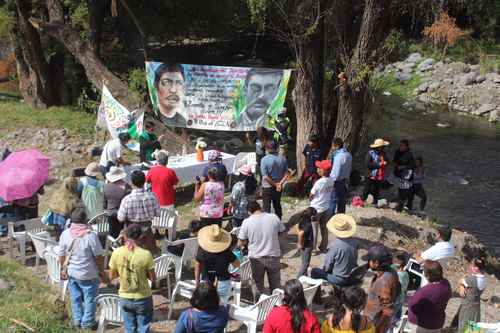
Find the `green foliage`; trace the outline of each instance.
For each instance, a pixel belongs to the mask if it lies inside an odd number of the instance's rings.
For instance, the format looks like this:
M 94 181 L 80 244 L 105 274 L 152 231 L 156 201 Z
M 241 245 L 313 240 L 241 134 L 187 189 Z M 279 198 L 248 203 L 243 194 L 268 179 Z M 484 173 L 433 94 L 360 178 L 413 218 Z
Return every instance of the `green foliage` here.
M 17 102 L 0 102 L 0 114 L 3 114 L 0 118 L 0 130 L 14 130 L 18 129 L 21 123 L 24 128 L 36 127 L 57 128 L 66 128 L 73 135 L 77 135 L 81 137 L 90 138 L 94 134 L 95 116 L 76 108 L 70 107 L 50 107 L 49 109 L 39 110 L 31 107 L 25 103 Z
M 353 88 L 355 89 L 361 85 L 368 79 L 369 79 L 373 72 L 369 65 L 362 65 L 364 66 L 356 67 L 355 70 L 355 75 L 351 81 L 350 83 Z
M 382 58 L 382 62 L 388 63 L 398 61 L 404 58 L 409 54 L 409 50 L 410 42 L 405 36 L 402 31 L 396 29 L 392 29 L 386 39 L 382 48 L 383 53 Z
M 371 90 L 378 94 L 382 94 L 382 93 L 387 91 L 394 95 L 398 96 L 405 99 L 411 97 L 415 89 L 420 85 L 421 81 L 421 77 L 417 74 L 413 74 L 410 80 L 402 83 L 396 80 L 393 74 L 385 74 L 383 75 L 375 75 L 371 77 L 369 85 Z
M 26 268 L 13 261 L 0 258 L 0 277 L 15 285 L 12 289 L 0 291 L 0 332 L 26 332 L 25 328 L 13 324 L 9 319 L 16 319 L 25 323 L 37 332 L 57 333 L 73 332 L 62 318 L 62 314 L 61 307 L 56 305 L 54 301 L 55 297 L 56 291 L 48 287 L 48 285 Z
M 129 71 L 127 75 L 127 80 L 129 89 L 131 93 L 131 98 L 132 102 L 139 105 L 143 104 L 147 97 L 148 91 L 146 77 L 146 72 L 144 68 L 134 68 Z
M 81 110 L 88 113 L 96 113 L 99 107 L 99 99 L 94 99 L 90 96 L 94 95 L 93 92 L 89 92 L 88 89 L 90 88 L 83 88 L 80 94 L 77 99 L 76 104 L 77 109 Z
M 248 8 L 250 12 L 250 16 L 251 22 L 255 24 L 258 31 L 263 31 L 265 28 L 266 11 L 268 6 L 268 1 L 266 0 L 247 0 Z
M 69 12 L 70 22 L 73 27 L 79 30 L 82 38 L 88 38 L 90 29 L 89 24 L 89 13 L 86 1 L 72 0 L 64 0 L 64 5 L 68 8 Z
M 4 6 L 0 7 L 0 38 L 4 39 L 8 37 L 9 31 L 11 30 L 15 23 L 15 18 L 12 14 L 6 7 L 7 6 Z

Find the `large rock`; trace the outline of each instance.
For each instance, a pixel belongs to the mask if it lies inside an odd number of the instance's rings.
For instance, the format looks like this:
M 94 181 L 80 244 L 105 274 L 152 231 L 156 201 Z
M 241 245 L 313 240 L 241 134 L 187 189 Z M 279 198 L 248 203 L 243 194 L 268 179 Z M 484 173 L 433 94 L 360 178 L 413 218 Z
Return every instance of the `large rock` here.
M 472 85 L 475 81 L 478 75 L 476 72 L 472 72 L 470 73 L 465 74 L 461 76 L 460 76 L 456 82 L 457 82 L 457 84 L 465 86 L 468 85 Z
M 421 83 L 417 89 L 418 94 L 419 93 L 423 93 L 427 92 L 427 91 L 429 88 L 429 84 L 428 82 L 424 82 L 422 83 Z
M 424 60 L 417 66 L 417 70 L 421 72 L 424 72 L 429 70 L 432 69 L 434 62 L 435 62 L 434 59 L 430 58 L 428 58 Z
M 494 110 L 490 112 L 489 116 L 489 120 L 490 122 L 495 123 L 499 121 L 500 119 L 500 115 L 498 110 Z
M 435 81 L 435 82 L 430 83 L 428 87 L 428 90 L 431 91 L 435 91 L 440 88 L 440 83 L 439 81 Z
M 400 82 L 405 82 L 410 80 L 411 78 L 411 74 L 407 73 L 399 72 L 395 74 L 395 79 Z
M 405 61 L 405 62 L 410 63 L 416 63 L 420 61 L 421 61 L 422 57 L 420 53 L 413 53 L 408 56 L 408 57 Z
M 452 62 L 454 63 L 450 63 L 449 66 L 452 71 L 452 72 L 459 73 L 466 73 L 470 72 L 470 66 L 462 62 Z
M 496 73 L 487 73 L 485 76 L 486 80 L 492 81 L 492 82 L 496 83 L 500 83 L 500 75 Z
M 472 112 L 472 114 L 481 116 L 494 110 L 495 110 L 496 106 L 493 104 L 483 104 L 476 110 Z

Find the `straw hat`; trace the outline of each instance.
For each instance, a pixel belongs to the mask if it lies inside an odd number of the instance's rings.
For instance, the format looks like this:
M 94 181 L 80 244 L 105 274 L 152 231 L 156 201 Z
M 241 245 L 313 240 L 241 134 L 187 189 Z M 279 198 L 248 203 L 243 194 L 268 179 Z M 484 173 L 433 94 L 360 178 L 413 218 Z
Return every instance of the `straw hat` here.
M 215 224 L 211 224 L 213 225 L 206 226 L 199 230 L 198 235 L 198 242 L 200 247 L 204 250 L 211 253 L 218 253 L 223 251 L 227 249 L 230 245 L 232 240 L 230 234 L 226 231 Z
M 111 170 L 107 173 L 106 174 L 106 179 L 111 183 L 113 183 L 126 177 L 126 173 L 125 172 L 122 168 L 114 166 L 113 166 L 109 169 Z
M 327 224 L 327 228 L 331 233 L 340 238 L 346 238 L 350 237 L 354 235 L 356 231 L 356 222 L 352 216 L 345 214 L 336 214 L 329 220 Z
M 93 177 L 97 177 L 101 176 L 101 174 L 99 166 L 96 162 L 92 162 L 88 164 L 84 171 L 85 175 Z
M 370 148 L 376 148 L 380 147 L 387 146 L 390 144 L 389 142 L 384 140 L 380 138 L 377 138 L 370 146 Z

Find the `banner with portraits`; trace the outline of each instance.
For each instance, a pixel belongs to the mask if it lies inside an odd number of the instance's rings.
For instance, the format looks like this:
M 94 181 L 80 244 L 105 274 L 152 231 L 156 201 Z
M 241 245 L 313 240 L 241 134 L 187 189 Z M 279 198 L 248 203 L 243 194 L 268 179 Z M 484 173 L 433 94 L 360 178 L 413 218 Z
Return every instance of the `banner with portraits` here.
M 146 62 L 147 82 L 150 96 L 156 116 L 167 126 L 192 128 L 197 129 L 231 131 L 255 131 L 258 126 L 272 126 L 285 101 L 291 70 L 263 68 L 235 67 L 181 64 L 169 64 L 157 62 Z

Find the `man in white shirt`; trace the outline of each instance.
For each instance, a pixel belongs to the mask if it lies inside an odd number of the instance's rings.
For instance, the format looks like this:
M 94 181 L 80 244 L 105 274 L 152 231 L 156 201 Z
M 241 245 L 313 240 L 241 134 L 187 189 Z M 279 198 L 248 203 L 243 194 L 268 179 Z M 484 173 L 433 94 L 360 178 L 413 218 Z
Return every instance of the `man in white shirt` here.
M 448 226 L 442 226 L 438 228 L 438 242 L 428 249 L 423 252 L 416 254 L 416 260 L 420 263 L 426 260 L 441 261 L 439 260 L 447 259 L 453 257 L 455 253 L 455 249 L 454 245 L 450 242 L 452 234 L 452 229 Z
M 313 248 L 315 248 L 317 242 L 318 228 L 318 224 L 319 224 L 321 235 L 321 242 L 318 249 L 322 252 L 326 252 L 328 244 L 328 230 L 326 225 L 332 215 L 331 198 L 332 193 L 334 190 L 334 180 L 329 176 L 330 170 L 332 166 L 330 160 L 325 160 L 321 161 L 316 161 L 315 164 L 318 174 L 321 178 L 315 182 L 311 190 L 309 197 L 311 201 L 309 206 L 315 208 L 317 215 L 317 223 L 313 223 L 314 229 L 313 227 L 314 235 Z
M 241 249 L 248 245 L 248 255 L 252 270 L 252 277 L 255 283 L 256 289 L 252 286 L 254 296 L 254 300 L 258 300 L 261 294 L 265 293 L 264 286 L 264 275 L 267 273 L 270 291 L 280 287 L 280 262 L 281 252 L 279 238 L 279 234 L 285 232 L 285 227 L 277 215 L 269 213 L 263 212 L 259 204 L 254 201 L 250 201 L 247 206 L 250 216 L 244 220 L 238 235 L 238 244 Z
M 117 138 L 109 141 L 104 145 L 99 164 L 101 172 L 104 176 L 109 170 L 110 166 L 129 165 L 131 163 L 125 162 L 122 158 L 122 148 L 126 146 L 130 139 L 129 133 L 120 133 Z

